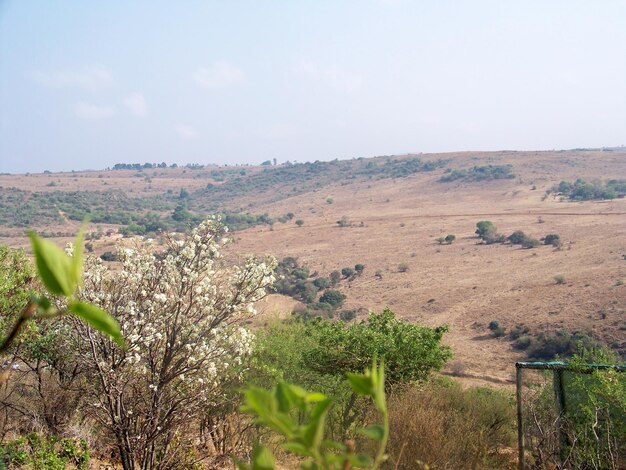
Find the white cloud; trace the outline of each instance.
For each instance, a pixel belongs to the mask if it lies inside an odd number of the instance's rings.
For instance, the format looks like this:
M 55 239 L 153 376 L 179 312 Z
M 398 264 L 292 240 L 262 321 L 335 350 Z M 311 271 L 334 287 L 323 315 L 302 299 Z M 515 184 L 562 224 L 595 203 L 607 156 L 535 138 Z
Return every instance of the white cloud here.
M 147 103 L 143 95 L 139 93 L 135 92 L 127 96 L 124 101 L 124 105 L 126 106 L 130 113 L 138 117 L 145 117 L 148 111 L 147 107 Z
M 198 84 L 209 89 L 217 89 L 239 84 L 245 82 L 245 75 L 243 70 L 239 67 L 227 61 L 218 61 L 210 67 L 200 68 L 193 74 L 192 79 Z
M 110 70 L 100 66 L 92 66 L 82 69 L 69 71 L 49 72 L 35 71 L 30 74 L 31 79 L 49 88 L 77 87 L 89 91 L 93 91 L 108 87 L 113 83 L 113 78 Z
M 186 125 L 180 124 L 179 124 L 174 127 L 174 129 L 179 136 L 184 139 L 190 139 L 196 136 L 197 135 L 195 130 L 191 127 Z
M 111 118 L 115 114 L 116 110 L 115 107 L 107 105 L 97 105 L 85 102 L 80 102 L 76 104 L 74 110 L 75 114 L 79 119 L 88 120 L 99 120 Z
M 320 82 L 336 90 L 349 93 L 359 91 L 363 86 L 363 77 L 344 70 L 336 66 L 322 66 L 310 61 L 301 61 L 299 65 L 295 68 L 296 74 L 303 78 Z

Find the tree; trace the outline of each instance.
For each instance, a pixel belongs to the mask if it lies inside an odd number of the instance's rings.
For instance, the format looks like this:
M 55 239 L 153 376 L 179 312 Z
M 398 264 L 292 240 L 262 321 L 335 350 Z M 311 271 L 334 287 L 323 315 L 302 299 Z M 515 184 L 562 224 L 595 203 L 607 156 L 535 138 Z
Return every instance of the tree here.
M 314 285 L 320 290 L 322 290 L 329 287 L 330 285 L 330 281 L 328 278 L 320 277 L 321 278 L 316 278 L 313 282 Z
M 527 237 L 523 231 L 519 230 L 518 230 L 514 232 L 508 237 L 507 236 L 508 241 L 513 244 L 522 244 Z
M 548 234 L 544 239 L 544 244 L 547 245 L 551 245 L 557 248 L 561 246 L 561 240 L 559 235 L 557 234 Z
M 337 308 L 341 306 L 347 297 L 338 290 L 328 290 L 319 298 L 320 302 L 330 304 L 332 307 Z
M 344 267 L 346 268 L 342 268 L 341 273 L 343 277 L 348 278 L 353 277 L 355 270 L 349 267 Z
M 505 237 L 497 232 L 497 227 L 490 221 L 479 221 L 476 225 L 478 229 L 474 232 L 487 244 L 500 243 L 504 242 Z
M 221 246 L 226 239 L 226 230 L 218 219 L 208 219 L 179 241 L 167 236 L 165 250 L 155 255 L 155 248 L 149 243 L 132 247 L 120 247 L 118 252 L 122 267 L 118 270 L 109 269 L 94 258 L 89 257 L 81 297 L 112 312 L 119 322 L 128 346 L 125 351 L 109 340 L 95 335 L 83 323 L 73 324 L 73 334 L 67 339 L 69 347 L 76 351 L 80 367 L 86 370 L 91 386 L 89 393 L 95 418 L 115 438 L 124 470 L 171 468 L 179 457 L 176 452 L 191 444 L 185 430 L 189 423 L 208 411 L 219 402 L 225 384 L 234 379 L 236 368 L 251 351 L 252 335 L 242 324 L 255 313 L 254 303 L 266 295 L 266 290 L 274 279 L 275 260 L 269 258 L 263 262 L 249 257 L 243 266 L 228 267 L 220 261 Z M 174 438 L 179 445 L 171 445 Z
M 451 356 L 450 348 L 440 344 L 447 327 L 429 328 L 397 319 L 392 311 L 388 308 L 379 313 L 371 313 L 366 321 L 349 324 L 341 322 L 322 321 L 314 322 L 308 328 L 311 335 L 317 339 L 318 345 L 304 354 L 305 363 L 312 369 L 328 374 L 342 374 L 361 370 L 376 357 L 384 361 L 386 368 L 386 379 L 387 385 L 410 382 L 426 378 L 431 371 L 440 369 Z

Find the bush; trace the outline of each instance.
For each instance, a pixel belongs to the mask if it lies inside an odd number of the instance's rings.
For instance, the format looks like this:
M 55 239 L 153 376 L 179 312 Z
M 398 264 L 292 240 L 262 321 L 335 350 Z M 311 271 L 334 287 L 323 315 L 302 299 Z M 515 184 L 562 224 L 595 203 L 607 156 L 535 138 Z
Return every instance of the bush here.
M 348 217 L 346 216 L 342 216 L 342 218 L 336 222 L 339 227 L 349 227 L 352 225 Z
M 508 241 L 513 244 L 522 244 L 527 238 L 527 237 L 523 231 L 519 230 L 518 230 L 514 232 L 508 237 L 507 236 Z
M 589 332 L 581 331 L 568 332 L 570 331 L 563 329 L 558 331 L 546 332 L 541 332 L 533 336 L 526 350 L 529 358 L 539 360 L 552 360 L 556 357 L 563 358 L 568 358 L 587 349 L 596 349 L 601 346 L 599 342 L 592 337 Z
M 330 273 L 330 277 L 331 285 L 333 285 L 334 286 L 338 284 L 341 279 L 341 273 L 338 271 L 333 271 Z
M 101 259 L 108 262 L 118 261 L 118 256 L 117 254 L 110 251 L 107 251 L 100 255 L 100 259 Z
M 338 290 L 328 290 L 320 297 L 319 301 L 329 304 L 334 308 L 340 307 L 347 297 Z
M 314 285 L 320 290 L 322 290 L 328 288 L 331 284 L 330 280 L 328 278 L 320 277 L 321 278 L 316 278 L 313 282 Z
M 398 272 L 403 273 L 408 272 L 409 270 L 409 265 L 405 262 L 403 262 L 398 265 Z
M 547 234 L 543 241 L 545 245 L 551 245 L 557 248 L 561 246 L 561 240 L 559 235 L 557 234 Z
M 299 227 L 301 227 L 304 223 L 305 222 L 301 219 L 297 219 L 295 222 L 295 224 Z
M 357 311 L 354 309 L 350 309 L 352 310 L 342 310 L 339 315 L 339 318 L 343 321 L 347 322 L 354 319 L 357 315 Z
M 561 285 L 566 283 L 566 279 L 564 275 L 560 274 L 554 276 L 554 280 L 557 285 Z
M 380 313 L 371 313 L 365 321 L 348 324 L 337 322 L 321 321 L 310 323 L 309 332 L 319 340 L 315 348 L 304 353 L 304 362 L 309 368 L 325 374 L 338 374 L 362 370 L 375 356 L 385 363 L 388 385 L 423 379 L 427 377 L 431 371 L 440 369 L 451 355 L 449 348 L 441 344 L 443 334 L 448 331 L 446 327 L 430 328 L 396 319 L 395 315 L 389 308 Z
M 24 437 L 19 437 L 0 445 L 0 464 L 4 464 L 2 468 L 31 468 L 53 470 L 63 470 L 70 467 L 85 470 L 89 468 L 89 453 L 86 441 L 66 438 L 60 438 L 55 436 L 45 437 L 37 433 L 31 433 Z
M 531 249 L 536 247 L 540 245 L 540 241 L 536 239 L 531 237 L 527 237 L 522 243 L 522 248 L 527 249 Z
M 365 268 L 365 265 L 363 264 L 356 264 L 354 268 L 357 274 L 360 275 L 362 274 Z
M 484 243 L 488 244 L 501 243 L 505 241 L 505 237 L 497 232 L 497 227 L 490 221 L 480 221 L 476 224 L 477 228 L 475 232 Z
M 456 236 L 452 234 L 448 234 L 444 239 L 447 244 L 450 244 L 455 241 L 456 237 Z
M 495 337 L 501 337 L 505 335 L 505 328 L 501 326 L 497 320 L 494 320 L 489 323 L 488 327 L 493 333 Z
M 346 268 L 342 268 L 341 273 L 344 278 L 349 278 L 353 276 L 355 272 L 354 269 L 353 269 L 349 267 L 344 267 Z

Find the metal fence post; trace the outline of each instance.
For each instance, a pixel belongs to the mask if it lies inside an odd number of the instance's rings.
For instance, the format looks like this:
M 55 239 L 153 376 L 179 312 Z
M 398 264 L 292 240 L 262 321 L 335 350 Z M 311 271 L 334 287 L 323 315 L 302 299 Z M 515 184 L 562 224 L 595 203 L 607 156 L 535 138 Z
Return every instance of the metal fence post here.
M 516 363 L 516 390 L 517 412 L 518 447 L 518 470 L 524 470 L 525 466 L 524 459 L 524 428 L 523 423 L 522 400 L 522 366 Z

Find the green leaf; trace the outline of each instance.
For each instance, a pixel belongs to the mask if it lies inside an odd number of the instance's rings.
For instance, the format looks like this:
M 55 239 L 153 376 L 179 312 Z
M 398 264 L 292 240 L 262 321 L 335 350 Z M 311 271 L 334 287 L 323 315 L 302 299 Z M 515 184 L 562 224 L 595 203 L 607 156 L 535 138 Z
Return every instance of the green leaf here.
M 362 374 L 348 373 L 347 376 L 349 382 L 354 392 L 358 394 L 365 395 L 373 395 L 374 391 L 372 384 L 371 378 Z
M 289 385 L 281 382 L 276 387 L 275 392 L 275 396 L 278 406 L 278 410 L 283 413 L 287 413 L 291 408 L 293 401 L 294 397 L 293 393 L 290 389 Z
M 311 412 L 309 417 L 310 421 L 305 428 L 304 435 L 302 436 L 305 443 L 307 445 L 311 448 L 317 449 L 322 442 L 326 416 L 329 408 L 332 402 L 332 399 L 327 399 L 317 403 Z
M 371 425 L 366 428 L 359 429 L 357 432 L 362 435 L 374 440 L 381 441 L 384 436 L 384 426 L 376 424 L 375 425 Z
M 305 398 L 306 403 L 313 403 L 321 401 L 327 398 L 326 397 L 325 395 L 321 393 L 314 392 L 312 393 L 308 393 Z
M 105 311 L 94 305 L 84 302 L 77 301 L 69 303 L 69 311 L 82 319 L 95 329 L 111 337 L 120 347 L 125 348 L 125 342 L 123 338 L 117 321 Z
M 295 454 L 303 456 L 308 457 L 312 456 L 312 452 L 308 448 L 302 444 L 297 442 L 288 442 L 280 446 L 284 449 Z
M 72 296 L 77 286 L 74 275 L 70 258 L 62 249 L 53 243 L 43 239 L 36 235 L 32 230 L 28 232 L 35 257 L 37 269 L 39 275 L 46 288 L 53 294 L 67 296 Z
M 273 457 L 271 453 L 268 449 L 263 446 L 256 444 L 254 447 L 252 454 L 252 470 L 274 470 L 275 466 L 275 462 Z

